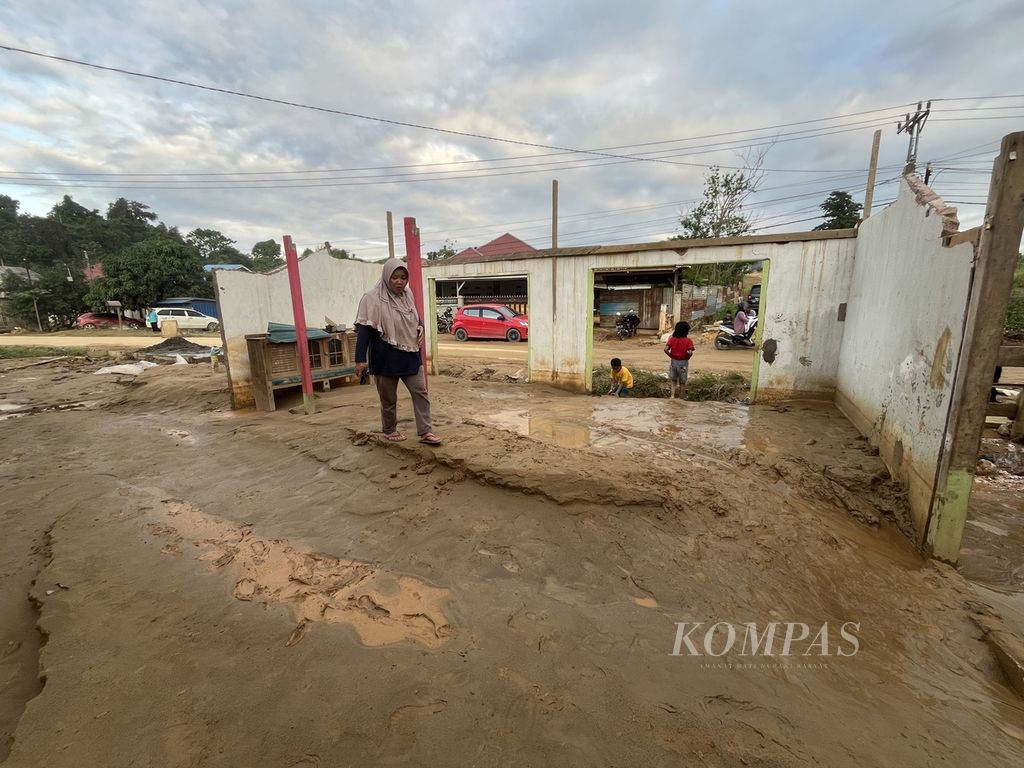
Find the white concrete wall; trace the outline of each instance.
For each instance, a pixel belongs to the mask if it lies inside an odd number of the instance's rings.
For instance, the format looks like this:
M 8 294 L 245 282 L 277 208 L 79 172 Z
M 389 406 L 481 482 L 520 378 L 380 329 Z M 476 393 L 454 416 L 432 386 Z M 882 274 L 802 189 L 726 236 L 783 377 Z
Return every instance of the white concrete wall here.
M 763 345 L 767 351 L 759 363 L 757 400 L 805 395 L 832 397 L 844 327 L 837 317 L 839 304 L 846 301 L 853 267 L 854 238 L 781 242 L 691 246 L 681 253 L 673 250 L 632 251 L 557 257 L 540 255 L 536 258 L 452 265 L 432 265 L 424 270 L 425 279 L 501 275 L 525 275 L 529 278 L 530 352 L 530 379 L 581 390 L 589 385 L 593 269 L 668 266 L 702 263 L 770 260 L 770 272 L 762 290 L 761 308 Z
M 924 533 L 940 455 L 944 449 L 944 435 L 955 370 L 960 353 L 974 251 L 970 242 L 947 248 L 942 245 L 942 221 L 935 207 L 919 202 L 905 180 L 896 202 L 860 226 L 838 371 L 837 402 L 862 433 L 870 437 L 895 476 L 906 484 L 918 533 Z
M 283 267 L 269 274 L 255 274 L 238 271 L 217 270 L 215 277 L 222 336 L 232 392 L 232 403 L 235 408 L 250 407 L 254 404 L 245 335 L 266 332 L 268 322 L 294 324 L 287 269 Z M 352 327 L 360 297 L 381 277 L 381 266 L 352 259 L 342 260 L 330 256 L 326 250 L 321 250 L 299 260 L 306 324 L 312 328 L 323 328 L 326 316 L 335 322 Z

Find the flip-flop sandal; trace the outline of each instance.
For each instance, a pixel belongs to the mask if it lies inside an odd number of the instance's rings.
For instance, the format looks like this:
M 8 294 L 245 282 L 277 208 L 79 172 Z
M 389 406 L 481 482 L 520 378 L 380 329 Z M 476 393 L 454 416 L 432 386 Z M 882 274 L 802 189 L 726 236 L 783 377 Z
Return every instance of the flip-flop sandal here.
M 429 432 L 424 434 L 420 436 L 419 442 L 423 444 L 432 445 L 441 445 L 443 440 L 433 433 Z
M 404 441 L 407 437 L 399 431 L 395 431 L 395 432 L 385 435 L 385 438 L 390 441 L 395 442 Z

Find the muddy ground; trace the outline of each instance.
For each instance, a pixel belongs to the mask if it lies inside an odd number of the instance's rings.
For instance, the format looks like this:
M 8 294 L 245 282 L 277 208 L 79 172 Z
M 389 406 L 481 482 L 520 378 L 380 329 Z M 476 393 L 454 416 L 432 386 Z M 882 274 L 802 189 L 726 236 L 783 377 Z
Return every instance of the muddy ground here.
M 809 402 L 773 407 L 574 396 L 540 386 L 438 377 L 430 381 L 440 449 L 380 438 L 373 387 L 349 387 L 322 394 L 315 416 L 283 408 L 272 414 L 229 411 L 224 376 L 207 366 L 159 366 L 131 380 L 91 375 L 99 364 L 66 359 L 52 364 L 0 363 L 2 522 L 0 589 L 0 738 L 9 766 L 335 766 L 354 765 L 1019 766 L 1024 760 L 1024 703 L 1009 688 L 971 615 L 985 611 L 1020 620 L 1021 596 L 974 584 L 950 567 L 921 560 L 898 530 L 907 523 L 904 499 L 873 451 L 832 407 Z M 673 654 L 679 621 L 829 626 L 830 638 L 815 648 L 806 640 L 767 656 Z M 407 400 L 401 400 L 402 429 L 414 434 Z M 725 625 L 709 646 L 716 653 L 727 641 Z

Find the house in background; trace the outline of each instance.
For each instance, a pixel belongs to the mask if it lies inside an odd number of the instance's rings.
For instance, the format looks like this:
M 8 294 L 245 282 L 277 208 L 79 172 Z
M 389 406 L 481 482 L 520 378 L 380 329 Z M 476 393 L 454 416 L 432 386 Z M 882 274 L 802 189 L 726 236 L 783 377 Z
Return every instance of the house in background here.
M 528 298 L 526 277 L 509 277 L 505 278 L 458 280 L 438 280 L 436 284 L 437 303 L 439 310 L 445 307 L 476 303 L 493 303 L 506 304 L 518 311 L 526 313 Z M 480 246 L 467 248 L 441 263 L 448 265 L 500 260 L 514 253 L 534 252 L 538 250 L 508 232 L 500 236 Z

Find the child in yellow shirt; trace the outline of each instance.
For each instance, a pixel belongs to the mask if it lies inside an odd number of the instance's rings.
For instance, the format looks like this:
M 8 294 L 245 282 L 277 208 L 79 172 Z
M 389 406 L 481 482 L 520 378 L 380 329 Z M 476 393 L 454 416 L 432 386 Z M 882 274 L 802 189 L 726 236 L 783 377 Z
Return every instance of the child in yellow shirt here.
M 622 365 L 621 359 L 614 358 L 610 360 L 612 386 L 608 394 L 623 397 L 627 397 L 631 396 L 634 383 L 632 374 L 627 368 Z

